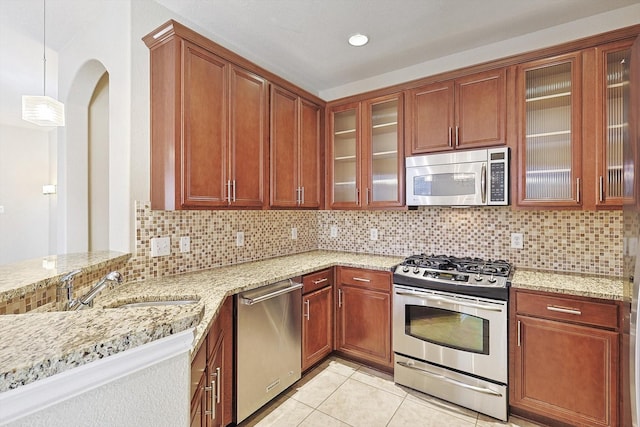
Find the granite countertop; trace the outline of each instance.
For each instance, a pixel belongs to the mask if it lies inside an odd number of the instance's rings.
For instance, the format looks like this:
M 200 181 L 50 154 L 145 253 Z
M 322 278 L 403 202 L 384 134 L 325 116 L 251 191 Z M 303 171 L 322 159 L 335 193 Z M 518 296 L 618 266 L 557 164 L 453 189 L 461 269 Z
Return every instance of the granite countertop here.
M 514 276 L 511 284 L 512 288 L 533 290 L 603 299 L 620 301 L 628 299 L 628 291 L 622 278 L 612 277 L 597 276 L 574 273 L 568 273 L 550 272 L 521 269 L 516 268 Z
M 192 327 L 196 328 L 192 354 L 196 353 L 225 298 L 236 293 L 337 265 L 383 270 L 389 270 L 401 261 L 402 257 L 396 257 L 321 251 L 313 251 L 305 253 L 150 280 L 142 282 L 131 282 L 114 288 L 95 300 L 95 308 L 76 312 L 30 313 L 0 316 L 0 392 L 15 388 L 106 356 L 123 351 Z M 132 308 L 110 308 L 124 303 L 160 299 L 181 299 L 198 298 L 199 303 L 176 306 L 159 306 Z M 14 293 L 20 290 L 5 287 L 4 292 Z M 65 265 L 64 272 L 81 266 Z M 39 286 L 26 283 L 26 287 Z M 37 280 L 52 280 L 45 277 Z
M 45 288 L 58 281 L 63 275 L 77 269 L 81 269 L 87 274 L 106 266 L 110 263 L 125 262 L 132 254 L 110 251 L 98 251 L 98 252 L 56 255 L 33 259 L 0 266 L 0 302 L 24 295 L 41 288 Z

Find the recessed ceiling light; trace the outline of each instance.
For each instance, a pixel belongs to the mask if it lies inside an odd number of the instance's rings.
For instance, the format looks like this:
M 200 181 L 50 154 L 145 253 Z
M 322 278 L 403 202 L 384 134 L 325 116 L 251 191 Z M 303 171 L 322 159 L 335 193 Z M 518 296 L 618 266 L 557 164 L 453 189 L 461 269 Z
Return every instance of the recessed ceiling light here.
M 367 44 L 369 39 L 366 35 L 361 34 L 357 33 L 359 34 L 352 35 L 349 39 L 348 41 L 350 45 L 358 47 Z

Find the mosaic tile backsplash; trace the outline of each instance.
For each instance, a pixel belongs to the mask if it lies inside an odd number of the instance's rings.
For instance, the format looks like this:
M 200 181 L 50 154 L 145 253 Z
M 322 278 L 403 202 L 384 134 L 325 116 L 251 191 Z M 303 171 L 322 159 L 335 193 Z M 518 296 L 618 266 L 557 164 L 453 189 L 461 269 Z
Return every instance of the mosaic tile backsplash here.
M 424 252 L 509 260 L 518 267 L 613 276 L 622 276 L 622 248 L 623 220 L 622 211 L 585 212 L 579 211 L 518 211 L 509 207 L 457 209 L 445 208 L 421 208 L 411 211 L 308 211 L 304 210 L 208 211 L 152 211 L 148 202 L 137 202 L 136 207 L 136 252 L 127 269 L 127 280 L 144 280 L 148 278 L 204 269 L 320 249 L 401 256 Z M 171 237 L 171 256 L 150 258 L 150 238 Z M 510 249 L 510 236 L 512 232 L 523 233 L 524 249 Z M 189 235 L 191 242 L 191 252 L 179 253 L 179 237 Z M 236 246 L 237 231 L 244 231 L 245 243 L 241 248 Z M 377 228 L 378 240 L 370 240 L 370 228 Z M 291 227 L 297 228 L 297 240 L 291 239 Z M 337 227 L 337 237 L 331 237 L 331 226 Z

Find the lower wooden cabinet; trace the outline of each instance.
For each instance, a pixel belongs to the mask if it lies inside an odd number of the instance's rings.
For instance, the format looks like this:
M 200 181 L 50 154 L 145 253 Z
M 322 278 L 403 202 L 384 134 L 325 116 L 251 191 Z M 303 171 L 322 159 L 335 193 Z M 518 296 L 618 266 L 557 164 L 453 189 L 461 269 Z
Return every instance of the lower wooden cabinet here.
M 336 301 L 336 350 L 347 356 L 390 371 L 393 367 L 391 341 L 391 287 L 392 277 L 390 272 L 359 269 L 344 267 L 338 267 Z
M 510 408 L 512 413 L 551 424 L 563 423 L 584 426 L 619 426 L 619 376 L 618 372 L 619 354 L 619 306 L 614 302 L 561 296 L 550 294 L 513 291 L 512 296 L 512 317 L 510 387 Z
M 302 347 L 302 371 L 306 370 L 330 354 L 333 349 L 333 269 L 327 269 L 303 277 L 303 286 Z
M 230 425 L 233 421 L 233 298 L 227 298 L 214 322 L 208 332 L 207 337 L 192 362 L 191 369 L 191 427 L 214 427 Z

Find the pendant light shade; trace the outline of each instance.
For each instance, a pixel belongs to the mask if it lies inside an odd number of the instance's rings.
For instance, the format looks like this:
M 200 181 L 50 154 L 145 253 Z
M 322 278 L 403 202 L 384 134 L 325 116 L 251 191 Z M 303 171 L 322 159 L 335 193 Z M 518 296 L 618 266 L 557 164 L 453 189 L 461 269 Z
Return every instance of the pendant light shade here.
M 64 104 L 46 95 L 46 5 L 45 0 L 43 0 L 43 96 L 29 96 L 23 95 L 22 100 L 22 119 L 31 123 L 41 126 L 65 126 Z
M 31 123 L 41 126 L 65 126 L 64 104 L 48 96 L 30 96 L 22 95 L 22 119 Z

